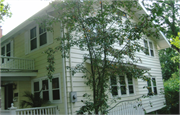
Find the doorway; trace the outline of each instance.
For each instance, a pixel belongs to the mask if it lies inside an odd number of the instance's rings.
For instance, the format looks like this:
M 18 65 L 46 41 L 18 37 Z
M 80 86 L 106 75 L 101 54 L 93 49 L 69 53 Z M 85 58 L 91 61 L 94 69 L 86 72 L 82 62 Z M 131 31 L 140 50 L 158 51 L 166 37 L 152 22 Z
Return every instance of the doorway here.
M 11 103 L 13 103 L 13 84 L 9 84 L 5 85 L 5 109 L 7 109 L 11 107 Z

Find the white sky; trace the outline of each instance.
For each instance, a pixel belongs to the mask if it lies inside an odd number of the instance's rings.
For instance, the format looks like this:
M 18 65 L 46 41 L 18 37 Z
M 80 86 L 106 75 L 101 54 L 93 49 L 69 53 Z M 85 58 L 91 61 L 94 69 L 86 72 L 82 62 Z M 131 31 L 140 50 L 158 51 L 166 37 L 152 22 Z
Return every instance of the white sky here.
M 20 24 L 33 15 L 37 12 L 39 11 L 48 5 L 52 0 L 5 0 L 5 2 L 9 3 L 11 8 L 12 16 L 11 18 L 5 18 L 5 21 L 1 24 L 0 24 L 2 27 L 3 31 L 3 35 L 5 35 Z

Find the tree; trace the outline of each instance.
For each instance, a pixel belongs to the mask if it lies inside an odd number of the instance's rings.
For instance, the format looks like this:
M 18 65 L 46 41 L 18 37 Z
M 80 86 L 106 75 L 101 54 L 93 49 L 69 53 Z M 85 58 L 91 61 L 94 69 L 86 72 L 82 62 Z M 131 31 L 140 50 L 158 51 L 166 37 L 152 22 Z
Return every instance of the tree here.
M 56 38 L 59 44 L 55 49 L 49 48 L 45 52 L 47 55 L 47 62 L 50 64 L 47 66 L 48 74 L 48 78 L 52 80 L 52 74 L 55 70 L 54 65 L 54 53 L 60 51 L 62 58 L 69 58 L 69 54 L 71 49 L 75 46 L 79 48 L 84 53 L 83 58 L 84 59 L 82 63 L 78 64 L 74 67 L 67 66 L 67 69 L 70 69 L 73 75 L 79 72 L 85 74 L 81 77 L 87 80 L 86 84 L 92 89 L 93 95 L 86 94 L 82 95 L 90 99 L 86 101 L 82 100 L 85 105 L 81 107 L 79 111 L 77 111 L 78 114 L 82 114 L 86 112 L 91 113 L 93 112 L 97 114 L 100 110 L 103 114 L 108 107 L 108 91 L 113 91 L 109 87 L 109 82 L 110 76 L 114 76 L 122 74 L 129 74 L 129 77 L 140 78 L 144 80 L 150 80 L 150 77 L 143 75 L 148 72 L 137 67 L 136 64 L 141 60 L 135 56 L 135 52 L 144 51 L 144 47 L 140 45 L 139 40 L 143 37 L 140 37 L 144 34 L 158 38 L 157 29 L 153 31 L 148 30 L 148 27 L 154 27 L 147 15 L 143 15 L 138 23 L 134 24 L 129 20 L 134 18 L 135 11 L 131 9 L 133 7 L 140 11 L 140 6 L 138 6 L 137 1 L 115 1 L 107 2 L 109 1 L 85 0 L 83 2 L 80 0 L 76 0 L 72 1 L 58 2 L 57 1 L 50 3 L 54 9 L 54 17 L 48 16 L 38 19 L 34 19 L 39 23 L 42 28 L 46 28 L 47 31 L 53 31 L 52 24 L 60 25 L 61 29 L 62 36 Z M 123 12 L 119 9 L 125 9 L 130 16 L 130 17 L 123 21 L 123 16 L 126 17 L 126 13 Z M 90 69 L 86 68 L 85 64 L 88 59 L 90 62 Z
M 180 54 L 176 53 L 180 51 L 178 45 L 177 45 L 178 43 L 177 38 L 175 41 L 173 38 L 176 38 L 180 29 L 180 23 L 178 22 L 180 17 L 179 13 L 180 11 L 180 5 L 178 1 L 172 0 L 165 0 L 151 1 L 151 3 L 148 2 L 144 0 L 142 2 L 148 11 L 150 11 L 150 19 L 154 21 L 159 28 L 159 29 L 163 31 L 167 37 L 170 43 L 171 39 L 173 39 L 172 42 L 172 48 L 170 48 L 164 49 L 159 51 L 159 56 L 161 64 L 163 79 L 167 80 L 168 79 L 171 77 L 171 73 L 172 74 L 176 71 L 179 66 L 179 58 L 178 60 L 179 55 Z M 173 61 L 172 58 L 174 58 L 178 61 Z M 174 49 L 176 50 L 173 50 Z
M 179 31 L 180 31 L 180 24 L 179 20 L 180 16 L 180 2 L 179 4 L 178 0 L 164 0 L 152 1 L 151 5 L 149 2 L 150 1 L 143 0 L 143 2 L 142 2 L 148 11 L 150 11 L 150 16 L 151 20 L 153 20 L 166 35 L 169 40 L 170 40 L 171 36 L 172 38 L 177 36 Z M 172 48 L 176 49 L 179 53 L 180 52 L 179 48 L 172 44 Z
M 4 22 L 4 17 L 11 17 L 12 13 L 10 12 L 10 8 L 9 4 L 4 4 L 4 0 L 0 0 L 0 22 L 1 24 L 3 20 Z

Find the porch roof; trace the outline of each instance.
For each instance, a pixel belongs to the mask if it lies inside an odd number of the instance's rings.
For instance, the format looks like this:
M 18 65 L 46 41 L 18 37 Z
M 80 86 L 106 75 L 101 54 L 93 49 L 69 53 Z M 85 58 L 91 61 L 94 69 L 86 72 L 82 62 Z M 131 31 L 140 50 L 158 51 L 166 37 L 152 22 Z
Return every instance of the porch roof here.
M 29 81 L 31 78 L 32 77 L 38 76 L 37 75 L 38 70 L 31 70 L 17 69 L 13 69 L 1 68 L 0 73 L 1 71 L 0 75 L 1 77 L 1 81 Z

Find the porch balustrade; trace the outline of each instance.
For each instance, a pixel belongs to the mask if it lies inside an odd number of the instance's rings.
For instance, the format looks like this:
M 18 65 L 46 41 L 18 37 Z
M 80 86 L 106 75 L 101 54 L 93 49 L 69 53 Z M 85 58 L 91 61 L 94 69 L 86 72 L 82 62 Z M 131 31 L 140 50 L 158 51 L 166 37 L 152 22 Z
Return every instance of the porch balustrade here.
M 39 107 L 31 108 L 17 109 L 17 107 L 14 107 L 12 102 L 10 109 L 9 107 L 9 110 L 4 110 L 0 111 L 1 115 L 59 115 L 58 107 L 57 106 L 53 106 Z
M 9 57 L 1 56 L 0 65 L 1 69 L 15 69 L 30 70 L 34 70 L 35 69 L 34 66 L 34 60 L 32 59 L 19 58 L 15 57 Z

